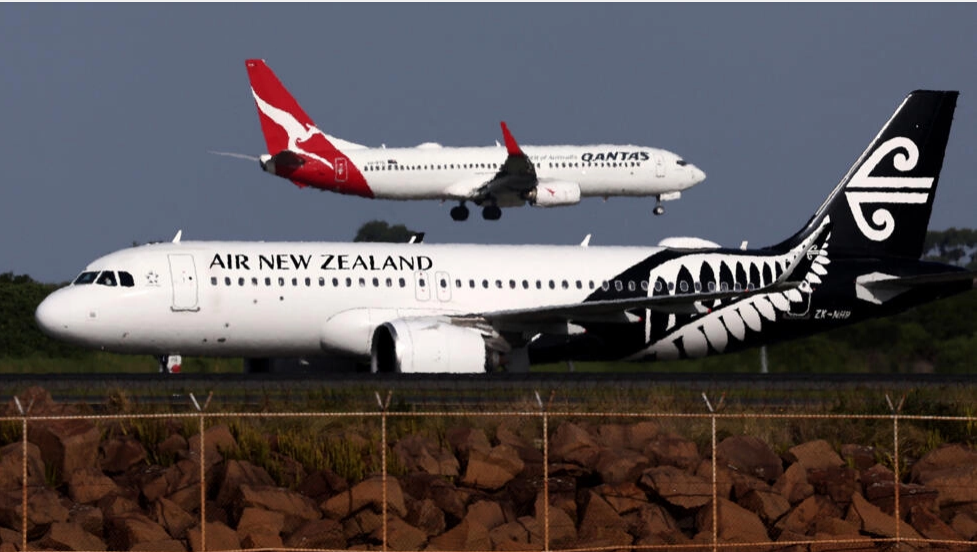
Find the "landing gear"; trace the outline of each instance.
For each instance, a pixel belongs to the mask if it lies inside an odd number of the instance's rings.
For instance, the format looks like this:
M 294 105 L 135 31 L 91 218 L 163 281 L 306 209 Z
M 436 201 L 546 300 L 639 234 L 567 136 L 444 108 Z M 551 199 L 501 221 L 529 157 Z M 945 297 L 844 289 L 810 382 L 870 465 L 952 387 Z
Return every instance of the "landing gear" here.
M 664 214 L 665 210 L 662 204 L 661 197 L 659 196 L 655 199 L 657 199 L 656 205 L 653 210 L 653 214 L 657 216 Z
M 181 369 L 182 359 L 181 355 L 161 355 L 157 357 L 160 373 L 173 374 L 180 373 Z
M 463 201 L 459 206 L 455 207 L 450 210 L 450 214 L 453 221 L 465 221 L 469 216 L 469 211 Z
M 501 208 L 495 205 L 490 205 L 483 208 L 482 215 L 484 220 L 498 220 L 502 217 L 502 212 Z

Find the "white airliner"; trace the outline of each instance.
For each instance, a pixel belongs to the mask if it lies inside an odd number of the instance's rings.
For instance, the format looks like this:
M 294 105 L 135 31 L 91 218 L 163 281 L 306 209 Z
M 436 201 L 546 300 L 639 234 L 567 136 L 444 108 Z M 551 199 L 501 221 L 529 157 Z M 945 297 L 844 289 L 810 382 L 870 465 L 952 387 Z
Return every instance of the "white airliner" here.
M 318 128 L 262 60 L 247 60 L 246 64 L 268 152 L 259 158 L 262 170 L 290 180 L 299 187 L 309 186 L 323 190 L 378 199 L 460 201 L 450 212 L 454 220 L 467 220 L 469 212 L 465 204 L 469 201 L 482 207 L 485 220 L 499 220 L 502 207 L 522 206 L 526 203 L 539 207 L 569 206 L 579 203 L 582 197 L 656 196 L 655 215 L 664 213 L 661 201 L 678 199 L 682 191 L 704 180 L 705 173 L 673 153 L 664 150 L 632 145 L 542 146 L 519 146 L 505 124 L 501 124 L 505 147 L 444 147 L 435 143 L 427 143 L 411 148 L 370 148 L 328 135 Z
M 558 359 L 666 359 L 700 357 L 815 333 L 872 317 L 882 316 L 972 288 L 974 274 L 952 266 L 919 261 L 957 97 L 955 92 L 916 91 L 909 96 L 807 224 L 781 244 L 754 250 L 727 249 L 701 239 L 676 239 L 651 247 L 435 245 L 430 244 L 210 242 L 175 241 L 124 249 L 95 260 L 70 285 L 51 294 L 36 310 L 36 319 L 47 335 L 107 351 L 157 355 L 172 369 L 182 355 L 262 357 L 308 357 L 339 354 L 363 361 L 379 372 L 480 372 L 499 369 L 524 371 L 530 363 Z

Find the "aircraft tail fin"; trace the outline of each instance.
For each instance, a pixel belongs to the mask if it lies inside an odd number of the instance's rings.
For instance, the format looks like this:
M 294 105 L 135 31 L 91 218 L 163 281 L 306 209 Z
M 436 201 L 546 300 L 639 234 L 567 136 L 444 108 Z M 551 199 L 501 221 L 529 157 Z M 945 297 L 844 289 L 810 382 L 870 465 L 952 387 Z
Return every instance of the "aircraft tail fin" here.
M 801 242 L 820 226 L 821 221 L 828 218 L 832 224 L 832 250 L 835 255 L 918 259 L 921 255 L 955 108 L 958 92 L 917 90 L 909 94 L 803 229 L 773 249 L 790 248 Z

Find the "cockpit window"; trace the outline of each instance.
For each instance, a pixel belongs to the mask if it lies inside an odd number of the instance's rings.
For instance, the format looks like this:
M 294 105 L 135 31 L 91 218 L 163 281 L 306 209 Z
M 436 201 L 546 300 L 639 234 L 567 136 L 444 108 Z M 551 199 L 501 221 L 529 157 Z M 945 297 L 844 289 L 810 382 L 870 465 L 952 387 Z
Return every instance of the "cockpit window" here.
M 131 274 L 127 272 L 123 271 L 119 271 L 118 273 L 120 285 L 124 287 L 134 287 L 134 280 Z
M 113 287 L 117 285 L 116 280 L 115 273 L 111 271 L 103 271 L 99 276 L 96 282 L 98 284 Z
M 680 166 L 684 166 L 688 165 L 688 162 L 682 159 L 679 159 L 675 162 Z
M 90 284 L 94 282 L 100 272 L 94 271 L 96 272 L 82 272 L 73 282 L 74 285 Z

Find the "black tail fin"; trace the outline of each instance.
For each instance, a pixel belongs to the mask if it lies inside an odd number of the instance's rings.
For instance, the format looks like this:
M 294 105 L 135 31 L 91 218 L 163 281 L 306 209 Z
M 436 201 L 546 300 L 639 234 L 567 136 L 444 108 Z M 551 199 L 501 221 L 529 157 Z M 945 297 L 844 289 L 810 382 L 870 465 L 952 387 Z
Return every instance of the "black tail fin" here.
M 790 248 L 804 240 L 828 216 L 833 226 L 831 244 L 833 255 L 907 258 L 918 259 L 921 254 L 946 147 L 958 93 L 954 91 L 920 91 L 909 93 L 890 119 L 803 229 L 789 239 L 773 248 Z

